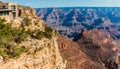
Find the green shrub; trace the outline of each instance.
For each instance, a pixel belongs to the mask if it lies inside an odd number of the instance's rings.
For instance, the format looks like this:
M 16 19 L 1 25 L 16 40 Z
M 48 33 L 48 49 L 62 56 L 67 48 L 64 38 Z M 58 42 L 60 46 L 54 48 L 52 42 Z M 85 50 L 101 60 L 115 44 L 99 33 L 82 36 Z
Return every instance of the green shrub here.
M 5 20 L 4 19 L 0 19 L 0 55 L 2 56 L 4 60 L 9 60 L 7 59 L 12 58 L 19 57 L 22 53 L 26 52 L 27 48 L 23 47 L 19 47 L 14 45 L 13 43 L 12 45 L 13 42 L 20 43 L 20 42 L 25 40 L 31 33 L 31 31 L 30 30 L 26 31 L 25 32 L 25 28 L 23 26 L 21 30 L 21 28 L 12 28 L 12 27 L 11 23 L 5 23 Z
M 57 30 L 54 31 L 54 32 L 57 37 L 59 34 Z
M 52 37 L 53 29 L 46 25 L 44 25 L 45 27 L 45 31 L 44 32 L 39 30 L 34 31 L 33 33 L 37 35 L 32 35 L 33 38 L 39 39 L 43 38 L 47 38 L 51 39 Z
M 36 30 L 36 31 L 27 30 L 27 32 L 24 27 L 25 26 L 29 26 L 31 24 L 31 20 L 27 17 L 25 17 L 22 24 L 21 23 L 22 27 L 18 28 L 13 28 L 11 24 L 12 23 L 6 23 L 5 20 L 0 18 L 0 54 L 3 58 L 5 61 L 11 58 L 15 58 L 19 57 L 22 53 L 29 51 L 27 50 L 29 49 L 24 46 L 20 47 L 15 45 L 14 42 L 18 43 L 16 44 L 20 43 L 25 40 L 28 36 L 32 36 L 37 39 L 46 38 L 50 38 L 48 39 L 52 38 L 52 35 L 53 29 L 49 27 L 46 25 L 45 26 L 45 31 Z M 42 49 L 41 47 L 40 50 Z
M 25 30 L 24 32 L 17 33 L 19 34 L 15 37 L 17 38 L 14 38 L 15 42 L 20 43 L 20 42 L 25 40 L 29 35 Z
M 45 37 L 45 33 L 42 31 L 38 31 L 36 34 L 36 38 L 39 39 L 40 39 Z
M 8 57 L 5 51 L 1 48 L 0 49 L 0 56 L 2 56 L 4 61 L 8 59 Z
M 1 19 L 0 17 L 0 25 L 2 22 L 2 24 L 7 21 L 5 19 Z
M 29 49 L 24 46 L 21 47 L 12 45 L 13 44 L 5 43 L 4 44 L 4 45 L 0 47 L 0 56 L 2 56 L 4 60 L 5 61 L 6 61 L 11 58 L 16 58 L 20 57 L 21 54 L 28 51 L 28 50 Z
M 28 49 L 24 46 L 20 47 L 15 47 L 14 46 L 13 51 L 10 55 L 9 53 L 10 57 L 11 58 L 15 58 L 16 56 L 16 58 L 20 57 L 21 54 L 28 51 Z
M 40 51 L 44 49 L 44 47 L 41 47 L 36 50 L 39 51 Z
M 26 26 L 30 26 L 31 24 L 31 18 L 30 20 L 28 16 L 26 16 L 23 20 L 23 22 L 21 24 L 22 27 Z
M 52 33 L 53 29 L 50 27 L 46 25 L 44 25 L 46 33 L 47 32 Z
M 46 31 L 44 34 L 45 37 L 51 39 L 52 37 L 52 33 Z
M 46 25 L 45 26 L 45 37 L 51 39 L 52 38 L 52 34 L 53 30 L 52 28 Z
M 38 22 L 35 22 L 35 25 L 38 25 Z

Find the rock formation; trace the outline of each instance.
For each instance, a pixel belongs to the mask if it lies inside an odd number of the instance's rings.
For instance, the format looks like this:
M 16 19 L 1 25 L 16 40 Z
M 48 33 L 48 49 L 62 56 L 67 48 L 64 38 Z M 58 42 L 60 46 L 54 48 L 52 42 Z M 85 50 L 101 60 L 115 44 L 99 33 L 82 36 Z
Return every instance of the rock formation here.
M 60 48 L 60 52 L 64 60 L 67 60 L 67 64 L 66 69 L 103 69 L 102 64 L 101 64 L 97 62 L 92 61 L 82 50 L 81 52 L 79 45 L 78 45 L 74 42 L 67 38 L 63 36 L 60 36 L 58 39 L 58 43 Z M 64 44 L 65 47 L 61 48 L 61 46 Z
M 90 30 L 95 28 L 99 28 L 98 29 L 103 31 L 105 33 L 110 33 L 114 39 L 118 39 L 120 38 L 119 34 L 120 36 L 120 23 L 119 25 L 120 19 L 120 14 L 119 16 L 120 12 L 119 7 L 103 7 L 105 8 L 101 7 L 63 7 L 61 8 L 36 8 L 37 15 L 41 18 L 50 26 L 56 29 L 61 33 L 59 34 L 62 34 L 69 37 L 70 38 L 72 38 L 84 28 Z
M 11 36 L 7 37 L 11 40 L 7 43 L 10 44 L 11 44 L 10 46 L 7 47 L 3 46 L 3 48 L 0 48 L 0 69 L 65 69 L 66 67 L 66 61 L 62 59 L 62 58 L 59 51 L 57 42 L 57 38 L 54 31 L 50 28 L 45 25 L 43 20 L 38 17 L 37 17 L 36 13 L 32 8 L 23 6 L 18 6 L 18 10 L 22 11 L 20 13 L 21 15 L 17 18 L 11 21 L 10 27 L 11 31 L 13 31 L 14 35 L 13 33 L 13 36 L 18 38 L 13 39 L 9 38 Z M 14 34 L 18 34 L 14 32 L 20 32 L 21 28 L 22 30 L 20 35 L 19 33 L 16 37 Z M 6 38 L 4 37 L 0 37 L 5 41 L 3 41 L 4 43 L 8 41 L 4 39 Z M 18 42 L 21 37 L 22 37 L 24 38 L 19 42 Z M 4 19 L 0 19 L 0 20 L 4 22 Z M 28 34 L 29 34 L 25 39 L 24 37 Z M 4 24 L 0 24 L 3 25 L 9 22 L 5 22 Z M 14 54 L 11 58 L 11 54 L 14 53 Z M 14 29 L 18 30 L 20 31 L 14 31 Z M 21 54 L 22 50 L 23 49 L 24 52 L 22 53 Z M 24 51 L 24 49 L 28 48 L 26 49 L 28 50 Z M 11 45 L 15 45 L 12 47 Z M 10 33 L 12 33 L 11 32 L 7 32 Z M 47 35 L 46 36 L 46 37 L 43 36 Z M 11 27 L 12 24 L 12 29 Z M 19 52 L 21 53 L 17 53 L 18 52 Z M 5 27 L 7 27 L 6 25 Z M 26 31 L 30 31 L 28 32 Z M 27 32 L 27 34 L 25 33 Z M 20 48 L 18 48 L 19 46 Z M 20 50 L 18 49 L 22 49 Z M 20 54 L 20 56 L 18 55 Z M 47 33 L 48 32 L 50 33 Z M 24 35 L 21 35 L 22 34 Z M 49 38 L 50 37 L 52 38 Z M 15 47 L 17 48 L 14 48 Z M 17 52 L 14 52 L 15 51 Z
M 80 34 L 76 35 L 73 40 L 73 41 L 61 35 L 58 36 L 56 31 L 53 29 L 47 26 L 41 18 L 37 17 L 36 13 L 35 12 L 32 8 L 23 6 L 18 6 L 19 15 L 18 13 L 18 15 L 19 17 L 13 20 L 11 20 L 5 22 L 5 20 L 0 18 L 0 69 L 104 69 L 106 64 L 107 65 L 110 66 L 109 63 L 112 63 L 111 65 L 115 65 L 113 63 L 112 60 L 115 59 L 115 64 L 120 64 L 120 59 L 119 49 L 120 51 L 119 45 L 115 42 L 113 38 L 111 38 L 111 35 L 105 34 L 104 34 L 96 29 L 88 31 L 89 30 L 83 29 Z M 74 15 L 68 14 L 66 15 L 69 16 L 75 16 L 71 19 L 74 19 L 73 22 L 78 23 L 77 21 L 81 21 L 78 17 L 78 13 L 80 16 L 80 11 L 76 10 Z M 58 13 L 56 12 L 50 13 L 55 15 L 58 16 Z M 73 31 L 74 30 L 70 30 L 68 29 L 70 28 L 64 28 L 67 29 L 70 31 L 68 33 Z M 69 13 L 74 13 L 74 11 L 69 11 Z M 55 18 L 59 19 L 59 17 L 54 17 L 53 15 L 53 18 Z M 63 22 L 66 22 L 69 18 L 66 18 L 64 19 L 68 19 Z M 81 15 L 81 16 L 84 20 L 84 16 Z M 47 18 L 51 18 L 51 15 L 49 15 L 49 17 Z M 78 25 L 82 27 L 84 26 L 79 25 L 81 24 Z M 101 18 L 100 20 L 97 21 L 101 21 Z M 11 22 L 10 24 L 9 21 Z
M 29 46 L 31 47 L 29 52 L 27 53 L 22 54 L 20 58 L 16 59 L 12 59 L 7 62 L 0 65 L 0 69 L 9 69 L 7 68 L 12 69 L 65 69 L 66 67 L 66 62 L 64 61 L 63 60 L 61 56 L 60 55 L 56 38 L 54 38 L 51 40 L 46 39 L 40 40 L 29 39 L 21 43 L 21 45 Z
M 119 48 L 118 44 L 115 44 L 118 42 L 113 41 L 115 40 L 111 38 L 109 34 L 105 34 L 100 31 L 96 29 L 89 31 L 85 29 L 83 29 L 81 33 L 74 38 L 72 42 L 70 39 L 69 39 L 63 36 L 61 36 L 58 38 L 58 42 L 61 54 L 64 60 L 67 60 L 67 69 L 80 69 L 78 68 L 83 69 L 107 69 L 107 66 L 106 65 L 110 66 L 111 65 L 107 65 L 113 61 L 119 66 L 120 61 L 119 58 L 120 57 L 119 52 Z

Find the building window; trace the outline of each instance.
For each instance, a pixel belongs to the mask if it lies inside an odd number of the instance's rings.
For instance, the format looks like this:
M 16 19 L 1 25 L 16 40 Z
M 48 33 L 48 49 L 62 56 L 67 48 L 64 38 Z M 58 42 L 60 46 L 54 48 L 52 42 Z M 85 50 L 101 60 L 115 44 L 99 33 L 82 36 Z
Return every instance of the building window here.
M 8 16 L 9 14 L 9 12 L 7 11 L 2 11 L 1 13 L 0 11 L 0 15 L 3 16 Z
M 2 8 L 5 9 L 5 5 L 3 5 Z
M 0 16 L 2 16 L 2 12 L 0 12 Z
M 22 12 L 20 8 L 18 12 L 18 17 L 20 17 Z
M 16 17 L 16 13 L 14 12 L 12 12 L 12 17 L 15 18 Z
M 13 4 L 11 7 L 11 10 L 15 10 L 15 6 Z

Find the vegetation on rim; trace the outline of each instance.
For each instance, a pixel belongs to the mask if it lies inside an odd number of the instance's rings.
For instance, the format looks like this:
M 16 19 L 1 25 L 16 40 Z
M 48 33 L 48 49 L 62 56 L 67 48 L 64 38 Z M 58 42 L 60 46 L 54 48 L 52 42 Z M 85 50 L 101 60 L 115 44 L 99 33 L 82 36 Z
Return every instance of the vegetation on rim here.
M 27 31 L 25 28 L 25 26 L 29 26 L 31 24 L 31 20 L 27 17 L 26 16 L 21 24 L 21 27 L 18 28 L 12 27 L 12 23 L 6 23 L 5 19 L 1 19 L 0 17 L 0 56 L 2 56 L 5 61 L 9 60 L 11 58 L 17 58 L 23 53 L 28 51 L 28 48 L 25 46 L 19 46 L 19 42 L 20 43 L 25 40 L 26 40 L 27 37 L 31 37 L 37 39 L 46 38 L 51 39 L 53 34 L 53 29 L 49 27 L 46 25 L 44 25 L 45 29 L 44 31 L 38 30 L 32 31 L 28 29 Z

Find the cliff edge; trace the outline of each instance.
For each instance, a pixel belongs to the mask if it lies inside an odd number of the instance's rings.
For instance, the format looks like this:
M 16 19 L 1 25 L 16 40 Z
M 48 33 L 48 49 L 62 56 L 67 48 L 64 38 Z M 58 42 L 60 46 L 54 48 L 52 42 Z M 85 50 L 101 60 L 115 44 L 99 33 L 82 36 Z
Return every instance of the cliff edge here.
M 51 28 L 46 25 L 43 20 L 38 17 L 37 17 L 36 13 L 32 8 L 23 6 L 19 6 L 14 3 L 6 3 L 0 2 L 1 4 L 0 6 L 4 6 L 5 5 L 6 7 L 11 5 L 9 4 L 14 4 L 17 9 L 13 11 L 16 12 L 16 16 L 19 16 L 12 19 L 11 20 L 11 16 L 7 14 L 5 15 L 8 15 L 6 19 L 6 17 L 1 15 L 0 22 L 0 30 L 1 28 L 0 35 L 0 55 L 0 69 L 36 69 L 65 69 L 66 67 L 66 61 L 63 60 L 59 52 L 57 41 L 57 36 L 56 34 L 57 32 Z M 1 11 L 3 7 L 0 9 Z M 4 12 L 3 10 L 1 13 Z M 9 10 L 9 8 L 6 9 Z M 10 12 L 12 12 L 11 10 Z

